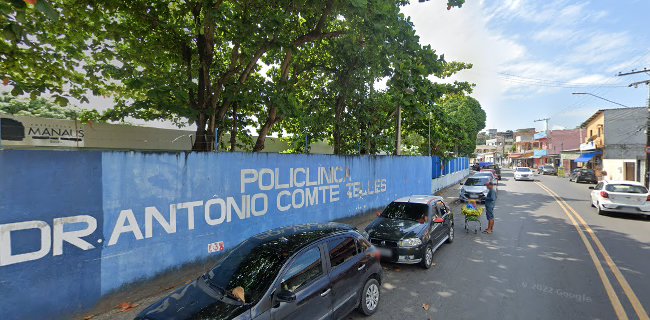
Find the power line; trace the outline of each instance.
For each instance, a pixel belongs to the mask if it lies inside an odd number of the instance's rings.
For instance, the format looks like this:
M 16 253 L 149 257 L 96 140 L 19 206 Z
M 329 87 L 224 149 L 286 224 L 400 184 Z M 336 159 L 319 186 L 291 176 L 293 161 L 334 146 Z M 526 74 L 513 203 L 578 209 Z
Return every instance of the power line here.
M 551 117 L 558 115 L 570 109 L 578 110 L 583 109 L 587 106 L 587 97 L 582 97 L 572 104 L 555 113 Z M 643 59 L 650 54 L 650 49 L 642 49 L 637 51 L 640 55 L 633 61 L 620 68 L 622 69 L 627 68 L 633 66 L 638 63 Z M 593 94 L 602 95 L 611 89 L 611 87 L 598 87 L 599 90 L 594 91 Z M 617 77 L 613 77 L 608 80 L 610 82 L 618 78 Z
M 524 77 L 506 73 L 498 73 L 499 78 L 511 82 L 523 84 L 528 84 L 532 86 L 554 87 L 571 88 L 599 87 L 625 87 L 625 85 L 621 85 L 601 83 L 581 83 L 561 81 Z

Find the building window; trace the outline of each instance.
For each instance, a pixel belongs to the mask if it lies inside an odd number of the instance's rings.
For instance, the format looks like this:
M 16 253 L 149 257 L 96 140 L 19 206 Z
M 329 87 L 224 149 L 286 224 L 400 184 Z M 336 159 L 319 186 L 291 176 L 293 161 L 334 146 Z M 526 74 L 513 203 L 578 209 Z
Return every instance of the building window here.
M 599 126 L 598 131 L 598 137 L 602 136 L 601 135 L 601 129 Z
M 590 129 L 589 132 L 589 137 L 593 137 L 593 130 Z

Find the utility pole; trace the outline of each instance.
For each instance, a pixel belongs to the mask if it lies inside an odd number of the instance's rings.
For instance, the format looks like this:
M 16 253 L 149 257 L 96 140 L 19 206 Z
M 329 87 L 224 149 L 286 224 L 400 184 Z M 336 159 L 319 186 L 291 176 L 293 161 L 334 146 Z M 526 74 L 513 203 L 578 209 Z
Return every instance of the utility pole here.
M 398 104 L 397 108 L 396 127 L 396 146 L 395 155 L 400 155 L 401 153 L 401 104 Z
M 545 130 L 548 136 L 549 131 L 548 122 L 551 119 L 549 118 L 544 118 L 542 119 L 534 120 L 534 122 L 543 122 L 541 121 L 545 122 Z
M 534 120 L 534 122 L 545 122 L 545 127 L 546 137 L 548 142 L 547 151 L 550 144 L 550 137 L 549 126 L 549 122 L 550 118 L 544 118 L 540 119 Z M 540 147 L 541 149 L 541 144 Z
M 431 147 L 431 112 L 429 112 L 428 117 L 428 154 L 430 157 L 432 152 Z
M 650 178 L 650 155 L 649 151 L 650 143 L 650 80 L 635 82 L 630 84 L 629 87 L 638 87 L 638 85 L 643 84 L 647 85 L 649 90 L 649 94 L 647 104 L 646 135 L 645 161 L 645 186 L 648 187 Z M 643 73 L 650 74 L 650 69 L 645 68 L 642 70 L 632 70 L 631 72 L 623 73 L 619 73 L 618 76 L 626 76 L 630 75 Z

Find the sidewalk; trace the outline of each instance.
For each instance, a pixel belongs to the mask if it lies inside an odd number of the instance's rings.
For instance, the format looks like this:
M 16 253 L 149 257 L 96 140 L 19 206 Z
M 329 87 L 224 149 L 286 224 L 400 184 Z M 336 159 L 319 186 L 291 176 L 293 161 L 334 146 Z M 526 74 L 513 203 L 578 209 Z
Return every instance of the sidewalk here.
M 128 320 L 132 319 L 141 311 L 148 306 L 164 297 L 172 292 L 178 287 L 198 277 L 206 271 L 199 268 L 188 268 L 188 270 L 178 270 L 187 281 L 179 283 L 168 283 L 168 287 L 157 285 L 144 286 L 145 288 L 134 294 L 121 294 L 121 302 L 114 303 L 112 309 L 94 314 L 90 312 L 76 319 L 93 320 Z M 356 227 L 362 231 L 371 222 L 376 218 L 376 212 L 370 212 L 368 213 L 359 215 L 348 218 L 338 220 L 335 222 L 345 223 Z M 460 212 L 456 209 L 461 205 L 458 201 L 458 195 L 459 185 L 452 185 L 436 193 L 444 198 L 454 213 Z M 106 310 L 112 308 L 105 303 L 100 303 L 95 310 Z M 109 301 L 117 301 L 114 297 Z M 135 301 L 129 301 L 131 297 Z M 146 296 L 146 298 L 136 298 Z

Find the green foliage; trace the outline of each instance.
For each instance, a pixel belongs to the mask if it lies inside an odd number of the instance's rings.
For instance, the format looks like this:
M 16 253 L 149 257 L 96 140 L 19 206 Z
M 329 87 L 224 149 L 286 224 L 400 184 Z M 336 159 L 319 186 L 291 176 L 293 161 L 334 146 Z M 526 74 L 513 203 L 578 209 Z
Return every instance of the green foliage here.
M 44 93 L 51 94 L 56 103 L 65 105 L 71 97 L 87 102 L 87 94 L 111 96 L 117 104 L 103 114 L 93 110 L 78 115 L 84 121 L 110 120 L 122 121 L 127 117 L 149 120 L 170 120 L 180 125 L 188 121 L 197 126 L 194 150 L 230 149 L 262 151 L 267 135 L 277 133 L 290 143 L 293 152 L 305 152 L 305 139 L 331 141 L 337 154 L 373 154 L 394 152 L 396 107 L 402 107 L 405 148 L 411 154 L 427 154 L 430 125 L 433 153 L 443 155 L 452 151 L 467 153 L 466 138 L 475 136 L 475 129 L 484 126 L 478 117 L 462 115 L 466 112 L 479 113 L 480 105 L 464 95 L 471 93 L 472 85 L 464 82 L 436 83 L 431 79 L 443 79 L 472 66 L 461 62 L 449 62 L 429 46 L 422 46 L 412 24 L 399 10 L 408 0 L 328 0 L 324 1 L 202 0 L 160 1 L 128 0 L 39 0 L 34 7 L 17 0 L 0 4 L 0 23 L 4 36 L 0 43 L 0 69 L 13 87 L 13 95 L 31 94 L 33 99 Z M 214 146 L 215 137 L 226 133 L 234 138 Z M 447 0 L 448 7 L 461 7 L 465 0 Z M 250 128 L 257 128 L 257 141 L 252 140 Z M 379 82 L 387 84 L 385 88 L 376 88 Z
M 6 93 L 2 93 L 0 96 L 0 113 L 23 116 L 30 116 L 57 119 L 65 119 L 74 120 L 78 119 L 80 113 L 80 109 L 69 106 L 62 106 L 49 100 L 43 98 L 31 99 L 20 99 Z

